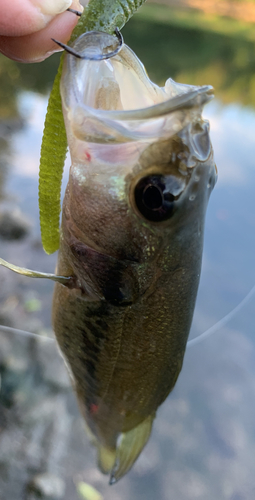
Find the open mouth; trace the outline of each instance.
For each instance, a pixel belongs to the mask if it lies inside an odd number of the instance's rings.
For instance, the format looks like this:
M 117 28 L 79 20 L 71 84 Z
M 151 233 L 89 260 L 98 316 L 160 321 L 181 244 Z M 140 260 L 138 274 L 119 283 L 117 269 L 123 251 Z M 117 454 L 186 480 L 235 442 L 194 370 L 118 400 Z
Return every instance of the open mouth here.
M 150 80 L 143 65 L 131 49 L 124 44 L 118 54 L 106 60 L 94 60 L 80 59 L 69 53 L 66 57 L 61 86 L 61 90 L 64 112 L 68 113 L 72 132 L 78 139 L 94 142 L 122 142 L 166 136 L 176 133 L 184 127 L 190 120 L 195 108 L 200 115 L 202 106 L 212 98 L 212 86 L 199 87 L 176 83 L 170 77 L 164 87 L 159 87 Z M 117 37 L 101 32 L 90 32 L 84 34 L 77 39 L 71 48 L 82 55 L 95 53 L 97 55 L 110 45 L 114 46 Z

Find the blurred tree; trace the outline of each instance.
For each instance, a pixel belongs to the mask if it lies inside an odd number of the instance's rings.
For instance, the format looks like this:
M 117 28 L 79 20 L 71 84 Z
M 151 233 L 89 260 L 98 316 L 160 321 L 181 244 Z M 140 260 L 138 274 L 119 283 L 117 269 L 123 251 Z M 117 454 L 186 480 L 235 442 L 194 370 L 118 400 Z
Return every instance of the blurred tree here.
M 169 76 L 177 81 L 197 85 L 212 84 L 215 88 L 216 94 L 226 103 L 234 101 L 255 106 L 255 43 L 238 36 L 228 36 L 199 29 L 185 28 L 174 25 L 157 22 L 149 21 L 140 15 L 130 21 L 123 31 L 126 43 L 132 47 L 144 63 L 152 80 L 156 81 L 162 85 Z

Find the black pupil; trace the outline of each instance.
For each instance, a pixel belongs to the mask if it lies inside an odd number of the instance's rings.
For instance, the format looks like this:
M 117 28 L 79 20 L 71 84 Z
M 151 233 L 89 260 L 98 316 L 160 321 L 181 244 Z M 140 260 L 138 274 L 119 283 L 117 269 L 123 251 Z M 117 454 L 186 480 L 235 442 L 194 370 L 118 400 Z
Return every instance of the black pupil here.
M 177 200 L 180 195 L 182 190 L 176 178 L 172 176 L 152 175 L 143 178 L 139 180 L 135 188 L 135 201 L 138 209 L 143 216 L 148 220 L 157 222 L 169 219 L 173 214 L 175 206 L 175 200 Z M 172 193 L 176 193 L 176 196 Z
M 162 207 L 163 201 L 163 196 L 160 187 L 153 185 L 149 185 L 144 189 L 143 194 L 143 202 L 146 208 L 150 210 L 158 210 Z

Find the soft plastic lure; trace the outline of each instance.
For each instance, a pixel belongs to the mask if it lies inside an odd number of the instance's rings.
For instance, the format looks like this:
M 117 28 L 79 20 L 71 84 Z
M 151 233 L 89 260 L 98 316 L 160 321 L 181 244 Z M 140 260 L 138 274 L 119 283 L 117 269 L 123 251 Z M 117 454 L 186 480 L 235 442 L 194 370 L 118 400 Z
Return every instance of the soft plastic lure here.
M 59 247 L 59 222 L 61 207 L 60 200 L 63 169 L 67 151 L 67 142 L 64 122 L 63 118 L 59 86 L 62 72 L 63 60 L 64 55 L 62 55 L 57 75 L 55 79 L 49 100 L 44 129 L 41 151 L 39 182 L 39 205 L 42 243 L 45 251 L 50 254 L 56 251 Z M 88 31 L 97 30 L 107 32 L 113 34 L 117 26 L 120 30 L 130 18 L 146 0 L 90 0 L 73 32 L 70 42 L 71 43 L 80 35 Z

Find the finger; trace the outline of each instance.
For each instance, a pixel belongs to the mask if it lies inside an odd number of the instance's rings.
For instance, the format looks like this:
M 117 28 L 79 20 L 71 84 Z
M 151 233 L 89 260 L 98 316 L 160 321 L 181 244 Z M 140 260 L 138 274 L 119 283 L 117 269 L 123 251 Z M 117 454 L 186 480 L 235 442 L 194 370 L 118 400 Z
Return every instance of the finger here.
M 6 0 L 0 0 L 0 35 L 7 36 L 24 36 L 43 29 L 55 16 L 63 12 L 72 5 L 72 0 L 21 0 L 13 0 L 10 2 L 6 2 Z
M 22 62 L 38 62 L 43 60 L 54 52 L 59 51 L 59 47 L 51 40 L 52 37 L 56 38 L 65 43 L 69 40 L 73 29 L 78 21 L 78 17 L 69 12 L 64 12 L 53 19 L 44 29 L 32 34 L 19 37 L 5 36 L 0 36 L 0 51 L 9 58 Z

